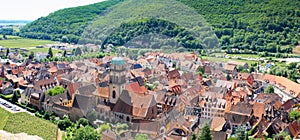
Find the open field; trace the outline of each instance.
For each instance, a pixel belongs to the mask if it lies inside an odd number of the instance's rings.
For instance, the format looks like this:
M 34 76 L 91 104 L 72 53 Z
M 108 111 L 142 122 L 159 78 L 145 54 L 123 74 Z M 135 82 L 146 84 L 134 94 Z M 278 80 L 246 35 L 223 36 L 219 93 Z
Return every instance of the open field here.
M 1 108 L 0 109 L 0 130 L 4 130 L 2 129 L 4 128 L 8 118 L 9 118 L 10 114 L 9 112 Z
M 22 38 L 18 36 L 14 36 L 8 35 L 6 36 L 8 40 L 11 39 L 20 39 Z M 3 38 L 3 35 L 0 35 L 0 38 Z
M 295 55 L 296 54 L 300 54 L 300 45 L 299 45 L 295 47 L 293 51 Z
M 260 58 L 260 56 L 259 55 L 251 54 L 227 54 L 231 57 L 236 57 L 249 58 Z
M 31 115 L 24 112 L 13 114 L 12 114 L 1 108 L 0 109 L 0 120 L 1 118 L 0 125 L 0 129 L 2 129 L 8 132 L 15 133 L 19 133 L 23 132 L 28 134 L 31 135 L 36 135 L 46 140 L 56 140 L 57 136 L 57 131 L 58 129 L 56 125 L 44 120 Z
M 22 38 L 20 39 L 12 39 L 4 40 L 0 40 L 0 46 L 2 46 L 8 48 L 22 48 L 35 47 L 41 45 L 50 44 L 55 42 L 52 41 L 44 40 L 28 39 Z
M 246 60 L 235 59 L 223 58 L 214 57 L 202 56 L 202 59 L 206 59 L 211 61 L 214 62 L 220 62 L 224 63 L 228 61 L 228 60 L 232 60 L 240 62 L 247 62 L 249 65 L 252 64 L 256 63 L 256 61 Z
M 33 47 L 29 48 L 25 48 L 30 52 L 32 51 L 33 52 L 43 52 L 48 53 L 48 48 L 38 48 Z M 52 51 L 54 55 L 58 53 L 59 52 L 63 53 L 63 51 L 62 50 L 52 49 Z

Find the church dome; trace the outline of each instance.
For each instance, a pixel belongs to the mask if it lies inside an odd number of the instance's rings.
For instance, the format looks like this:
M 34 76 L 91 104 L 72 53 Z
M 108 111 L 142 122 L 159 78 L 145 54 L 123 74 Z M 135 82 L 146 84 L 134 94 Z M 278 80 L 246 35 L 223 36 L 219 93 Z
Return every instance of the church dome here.
M 116 57 L 112 59 L 112 64 L 115 65 L 122 65 L 126 64 L 125 60 L 123 58 L 119 57 Z

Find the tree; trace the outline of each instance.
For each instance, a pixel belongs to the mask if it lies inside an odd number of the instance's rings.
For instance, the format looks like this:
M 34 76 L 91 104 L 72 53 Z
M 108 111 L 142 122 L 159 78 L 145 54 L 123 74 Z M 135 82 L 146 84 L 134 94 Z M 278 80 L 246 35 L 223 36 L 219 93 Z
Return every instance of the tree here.
M 82 55 L 82 51 L 80 47 L 78 47 L 76 48 L 74 54 L 75 52 L 75 56 L 79 56 Z
M 61 39 L 62 42 L 64 43 L 68 43 L 69 42 L 69 38 L 67 36 L 63 36 Z
M 97 116 L 96 111 L 91 111 L 87 113 L 87 118 L 91 124 L 92 123 L 97 119 Z
M 6 53 L 6 57 L 8 57 L 9 52 L 10 54 L 10 49 L 8 48 L 7 47 Z
M 58 128 L 62 129 L 60 130 L 65 130 L 70 127 L 73 126 L 74 123 L 70 120 L 68 116 L 64 116 L 64 119 L 59 121 L 58 122 Z
M 63 55 L 63 57 L 66 57 L 67 52 L 68 51 L 64 50 Z
M 276 140 L 284 140 L 282 139 L 287 140 L 292 140 L 291 136 L 286 132 L 282 132 L 280 133 L 275 135 L 274 138 Z
M 108 124 L 103 124 L 99 126 L 98 131 L 99 134 L 103 134 L 101 133 L 107 130 L 110 130 L 111 128 L 112 127 Z
M 245 68 L 243 66 L 239 65 L 237 67 L 237 71 L 240 72 L 242 72 Z
M 56 96 L 56 95 L 64 93 L 65 89 L 63 87 L 59 86 L 56 87 L 52 89 L 47 90 L 46 93 L 47 95 L 52 96 Z
M 210 128 L 208 124 L 204 124 L 206 125 L 202 128 L 202 131 L 198 139 L 201 140 L 212 140 L 212 136 L 210 132 Z
M 137 135 L 136 133 L 135 140 L 149 140 L 148 135 L 140 133 L 138 133 Z
M 85 126 L 89 125 L 89 121 L 85 118 L 80 118 L 76 123 L 76 127 L 77 129 L 81 127 L 81 126 L 85 127 Z
M 246 131 L 244 127 L 238 127 L 236 131 L 236 136 L 238 140 L 247 140 L 247 135 Z
M 34 53 L 35 52 L 31 51 L 29 57 L 28 55 L 28 59 L 33 59 L 34 57 Z
M 48 52 L 48 57 L 51 58 L 53 57 L 53 54 L 52 49 L 53 48 L 49 47 Z
M 232 79 L 231 78 L 229 74 L 227 74 L 226 78 L 228 81 Z
M 199 66 L 198 70 L 198 74 L 203 75 L 204 73 L 204 67 L 203 66 Z
M 272 85 L 268 85 L 266 89 L 265 88 L 265 93 L 270 93 L 268 94 L 274 93 L 274 87 Z
M 75 140 L 99 140 L 101 136 L 100 135 L 93 127 L 89 126 L 85 126 L 75 130 L 73 133 L 72 139 Z
M 298 111 L 292 110 L 289 114 L 290 119 L 295 120 L 296 120 L 300 121 L 300 111 Z
M 20 91 L 18 90 L 13 92 L 13 97 L 12 95 L 11 101 L 14 103 L 18 101 L 19 97 L 18 92 L 20 95 Z

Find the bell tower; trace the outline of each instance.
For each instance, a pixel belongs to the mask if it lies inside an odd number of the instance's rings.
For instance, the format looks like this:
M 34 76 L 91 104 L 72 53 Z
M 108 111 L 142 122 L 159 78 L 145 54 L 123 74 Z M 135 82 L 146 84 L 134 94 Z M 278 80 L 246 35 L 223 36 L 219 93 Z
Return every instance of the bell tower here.
M 126 79 L 125 81 L 125 79 L 127 71 L 127 65 L 124 59 L 120 57 L 115 57 L 114 59 L 113 57 L 110 68 L 110 73 L 109 90 L 109 102 L 113 104 L 115 104 L 117 101 L 120 95 L 125 88 Z

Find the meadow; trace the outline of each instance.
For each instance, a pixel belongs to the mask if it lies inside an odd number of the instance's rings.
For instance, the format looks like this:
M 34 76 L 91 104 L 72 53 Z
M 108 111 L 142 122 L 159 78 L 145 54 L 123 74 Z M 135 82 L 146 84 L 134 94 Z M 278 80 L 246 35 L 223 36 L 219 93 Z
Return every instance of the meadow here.
M 19 39 L 14 39 L 0 40 L 0 46 L 2 46 L 8 48 L 27 48 L 34 47 L 42 45 L 42 46 L 47 44 L 51 44 L 55 42 L 47 40 L 28 39 L 22 38 L 17 38 Z

